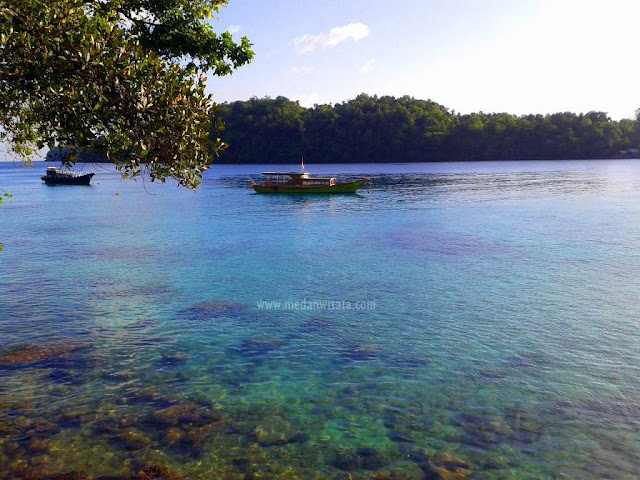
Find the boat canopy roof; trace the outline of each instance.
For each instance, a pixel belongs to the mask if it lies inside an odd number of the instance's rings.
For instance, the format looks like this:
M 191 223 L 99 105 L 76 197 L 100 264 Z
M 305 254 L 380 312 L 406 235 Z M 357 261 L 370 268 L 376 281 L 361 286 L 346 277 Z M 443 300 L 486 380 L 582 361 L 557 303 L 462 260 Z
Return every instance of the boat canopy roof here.
M 300 179 L 321 180 L 330 180 L 335 177 L 311 177 L 309 172 L 263 172 L 262 174 L 268 178 L 271 177 L 278 177 L 287 176 L 293 179 Z

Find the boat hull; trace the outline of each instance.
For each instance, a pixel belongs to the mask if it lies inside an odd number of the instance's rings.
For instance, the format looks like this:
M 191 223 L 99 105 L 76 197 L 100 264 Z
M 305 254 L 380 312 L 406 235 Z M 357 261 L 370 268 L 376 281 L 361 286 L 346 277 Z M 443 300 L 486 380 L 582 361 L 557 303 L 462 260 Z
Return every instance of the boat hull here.
M 369 178 L 351 182 L 339 184 L 331 186 L 310 186 L 288 185 L 285 184 L 272 186 L 261 184 L 251 186 L 257 193 L 284 194 L 329 194 L 356 193 L 356 191 L 364 185 L 369 182 Z
M 94 173 L 89 173 L 84 175 L 73 177 L 51 176 L 42 176 L 41 179 L 48 185 L 89 185 Z

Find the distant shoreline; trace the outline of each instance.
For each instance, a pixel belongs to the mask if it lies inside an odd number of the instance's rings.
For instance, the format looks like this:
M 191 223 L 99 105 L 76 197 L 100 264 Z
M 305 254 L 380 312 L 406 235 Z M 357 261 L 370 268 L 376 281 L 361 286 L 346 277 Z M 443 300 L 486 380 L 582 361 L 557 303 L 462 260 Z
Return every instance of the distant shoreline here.
M 511 163 L 522 162 L 573 162 L 596 161 L 631 160 L 640 160 L 640 156 L 632 157 L 589 158 L 558 158 L 536 159 L 513 159 L 507 160 L 503 159 L 461 160 L 445 160 L 402 162 L 378 162 L 366 161 L 344 162 L 316 162 L 310 161 L 306 163 L 308 168 L 314 165 L 357 165 L 362 164 L 373 165 L 377 164 L 382 165 L 389 165 L 404 166 L 426 164 L 465 163 L 466 164 L 480 163 L 503 162 Z M 237 165 L 247 166 L 256 165 L 276 165 L 299 166 L 299 163 L 293 162 L 277 162 L 273 161 L 255 162 L 233 162 L 215 161 L 210 164 L 211 166 L 220 165 L 230 166 Z M 90 160 L 86 161 L 78 160 L 76 164 L 95 164 L 116 165 L 112 162 Z M 46 163 L 51 162 L 56 163 L 52 160 L 33 160 L 33 163 Z M 15 159 L 4 161 L 0 160 L 0 163 L 16 163 Z

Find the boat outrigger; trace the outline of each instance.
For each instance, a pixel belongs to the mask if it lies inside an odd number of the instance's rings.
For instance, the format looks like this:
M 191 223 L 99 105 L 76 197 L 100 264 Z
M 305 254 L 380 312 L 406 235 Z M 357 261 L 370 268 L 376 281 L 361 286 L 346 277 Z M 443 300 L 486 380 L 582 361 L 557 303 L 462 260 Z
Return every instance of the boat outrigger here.
M 311 177 L 308 172 L 264 172 L 265 182 L 258 184 L 252 184 L 251 187 L 258 193 L 310 193 L 314 194 L 337 193 L 356 193 L 357 190 L 370 181 L 370 179 L 365 177 L 356 181 L 344 183 L 337 183 L 335 177 Z
M 83 174 L 79 172 L 69 171 L 56 168 L 56 167 L 51 166 L 46 169 L 46 174 L 40 178 L 48 185 L 89 185 L 94 173 L 89 173 Z

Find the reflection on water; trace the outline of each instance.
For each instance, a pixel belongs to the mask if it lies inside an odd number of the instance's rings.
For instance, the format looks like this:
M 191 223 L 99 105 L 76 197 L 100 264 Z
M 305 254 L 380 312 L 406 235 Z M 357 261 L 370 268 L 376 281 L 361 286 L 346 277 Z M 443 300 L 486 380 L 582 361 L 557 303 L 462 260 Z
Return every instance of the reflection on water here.
M 519 162 L 409 166 L 321 165 L 317 173 L 343 173 L 344 178 L 381 171 L 367 191 L 352 196 L 257 196 L 244 187 L 266 167 L 222 166 L 212 171 L 197 194 L 164 187 L 149 195 L 138 184 L 121 182 L 114 173 L 100 172 L 92 189 L 46 189 L 37 183 L 38 172 L 0 165 L 0 173 L 14 197 L 0 212 L 0 230 L 5 247 L 0 263 L 0 478 L 203 478 L 393 478 L 634 478 L 640 470 L 639 337 L 637 332 L 640 222 L 638 218 L 640 166 L 637 162 Z M 368 308 L 284 308 L 284 302 L 307 302 L 360 302 Z

